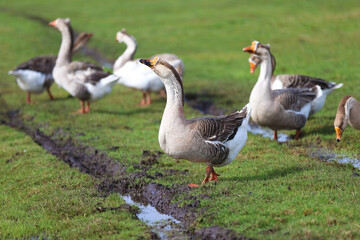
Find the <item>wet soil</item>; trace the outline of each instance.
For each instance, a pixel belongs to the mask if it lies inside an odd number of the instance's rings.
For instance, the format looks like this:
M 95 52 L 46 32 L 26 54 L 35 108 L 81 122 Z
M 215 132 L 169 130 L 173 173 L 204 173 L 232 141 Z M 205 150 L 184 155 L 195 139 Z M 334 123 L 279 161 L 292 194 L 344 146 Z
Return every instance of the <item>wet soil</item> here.
M 204 114 L 207 114 L 216 116 L 226 114 L 224 113 L 228 110 L 224 109 L 217 107 L 215 103 L 211 100 L 211 96 L 208 95 L 210 94 L 202 93 L 186 93 L 185 96 L 185 101 L 188 105 Z
M 188 203 L 184 205 L 173 201 L 174 196 L 186 193 L 192 190 L 187 186 L 171 186 L 171 188 L 151 181 L 155 177 L 148 174 L 147 171 L 154 163 L 155 165 L 162 152 L 143 151 L 142 156 L 142 160 L 138 167 L 139 171 L 128 174 L 126 165 L 122 164 L 121 160 L 111 158 L 105 153 L 93 147 L 83 145 L 77 141 L 67 133 L 61 129 L 54 132 L 50 135 L 45 134 L 39 128 L 30 126 L 24 122 L 19 111 L 10 111 L 5 114 L 1 115 L 1 123 L 21 131 L 28 135 L 39 145 L 50 153 L 71 166 L 100 180 L 98 187 L 99 192 L 104 196 L 114 192 L 122 194 L 129 194 L 133 200 L 145 204 L 149 204 L 154 207 L 161 213 L 169 215 L 182 222 L 184 228 L 184 232 L 189 239 L 246 239 L 237 234 L 232 230 L 215 226 L 199 230 L 191 231 L 187 228 L 194 223 L 196 217 L 202 214 L 205 210 L 200 208 L 200 199 L 193 196 L 189 196 L 183 200 Z M 160 175 L 186 174 L 188 171 L 180 171 L 165 169 Z M 157 235 L 153 234 L 154 239 L 160 239 Z M 125 206 L 120 206 L 117 210 L 121 210 Z M 99 211 L 104 211 L 107 209 L 99 209 Z

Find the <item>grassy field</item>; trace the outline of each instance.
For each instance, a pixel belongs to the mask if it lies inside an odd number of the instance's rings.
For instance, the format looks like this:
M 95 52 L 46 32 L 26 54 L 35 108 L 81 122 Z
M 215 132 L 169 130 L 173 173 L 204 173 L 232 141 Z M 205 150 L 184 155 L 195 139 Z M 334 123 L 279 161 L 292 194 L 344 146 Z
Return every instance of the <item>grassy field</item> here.
M 217 170 L 221 176 L 219 181 L 191 191 L 193 196 L 208 195 L 200 204 L 207 211 L 200 214 L 191 227 L 197 229 L 209 226 L 219 226 L 231 229 L 244 236 L 259 239 L 345 239 L 360 238 L 359 195 L 359 177 L 353 177 L 353 171 L 360 172 L 351 166 L 324 162 L 308 155 L 314 150 L 321 149 L 358 158 L 360 154 L 360 132 L 348 127 L 344 133 L 342 143 L 336 143 L 333 123 L 338 103 L 343 96 L 350 95 L 360 99 L 358 60 L 360 56 L 359 46 L 360 8 L 358 1 L 323 0 L 294 2 L 286 1 L 190 1 L 109 1 L 101 4 L 97 1 L 33 1 L 0 2 L 0 43 L 1 47 L 0 76 L 1 112 L 20 108 L 25 121 L 48 133 L 61 129 L 71 133 L 78 141 L 98 148 L 127 165 L 129 173 L 133 172 L 132 163 L 140 163 L 143 150 L 160 151 L 157 136 L 165 99 L 154 93 L 154 104 L 145 108 L 139 106 L 141 93 L 118 85 L 111 94 L 93 105 L 92 114 L 84 115 L 73 114 L 80 103 L 54 84 L 52 91 L 57 100 L 49 101 L 46 93 L 33 96 L 34 105 L 25 105 L 26 94 L 19 89 L 13 77 L 6 75 L 8 71 L 29 58 L 41 55 L 57 54 L 61 38 L 59 32 L 26 16 L 31 15 L 50 20 L 60 17 L 70 17 L 75 31 L 95 33 L 89 44 L 111 60 L 115 60 L 126 47 L 115 42 L 115 33 L 125 27 L 136 39 L 139 46 L 135 57 L 141 58 L 164 52 L 173 52 L 184 60 L 186 69 L 184 80 L 185 93 L 197 94 L 200 98 L 210 99 L 229 112 L 245 106 L 258 75 L 249 74 L 248 54 L 241 51 L 254 40 L 270 44 L 277 61 L 276 74 L 293 73 L 320 77 L 329 81 L 342 82 L 344 86 L 330 95 L 323 109 L 309 120 L 304 129 L 300 140 L 281 144 L 260 136 L 249 134 L 248 142 L 233 163 Z M 69 167 L 42 149 L 22 133 L 5 126 L 0 126 L 0 186 L 3 190 L 0 196 L 0 238 L 28 238 L 40 236 L 51 238 L 127 238 L 150 238 L 148 227 L 137 219 L 125 208 L 115 211 L 97 211 L 98 207 L 107 208 L 119 206 L 124 203 L 113 194 L 103 199 L 95 189 L 96 180 Z M 163 154 L 158 163 L 149 170 L 150 175 L 168 169 L 189 170 L 189 174 L 184 176 L 175 175 L 153 180 L 167 186 L 175 186 L 201 182 L 205 173 L 205 165 L 175 160 Z M 202 115 L 186 105 L 185 113 L 188 118 Z M 93 60 L 79 54 L 74 59 Z M 295 132 L 283 131 L 289 135 Z

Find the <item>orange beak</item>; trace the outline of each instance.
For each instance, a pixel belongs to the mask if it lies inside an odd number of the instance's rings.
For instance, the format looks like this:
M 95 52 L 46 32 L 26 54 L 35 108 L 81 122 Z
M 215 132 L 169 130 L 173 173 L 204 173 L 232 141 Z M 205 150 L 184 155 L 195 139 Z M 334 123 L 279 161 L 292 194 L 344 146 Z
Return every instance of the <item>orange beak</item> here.
M 254 54 L 257 48 L 258 44 L 258 43 L 257 41 L 253 41 L 251 46 L 250 46 L 243 48 L 243 51 L 246 52 L 253 54 Z
M 335 128 L 336 134 L 336 138 L 337 142 L 340 142 L 341 141 L 341 137 L 343 132 L 340 128 L 336 127 Z
M 143 64 L 153 69 L 156 63 L 159 59 L 159 57 L 154 57 L 154 58 L 153 60 L 147 59 L 140 59 L 139 61 Z
M 250 72 L 252 75 L 257 67 L 257 65 L 256 65 L 251 62 L 249 62 L 250 66 Z
M 49 22 L 49 25 L 55 27 L 56 27 L 56 21 L 58 20 L 54 20 L 54 21 Z

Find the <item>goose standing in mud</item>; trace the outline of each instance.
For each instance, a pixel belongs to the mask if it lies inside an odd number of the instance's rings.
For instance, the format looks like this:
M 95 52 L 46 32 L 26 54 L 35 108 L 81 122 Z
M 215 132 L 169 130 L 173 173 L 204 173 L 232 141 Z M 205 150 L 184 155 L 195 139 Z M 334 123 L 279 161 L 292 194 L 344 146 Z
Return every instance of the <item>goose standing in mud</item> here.
M 287 74 L 275 75 L 273 74 L 276 66 L 276 61 L 274 56 L 270 52 L 271 56 L 272 69 L 271 86 L 272 90 L 280 89 L 293 88 L 311 88 L 315 86 L 319 86 L 320 88 L 316 98 L 312 101 L 311 106 L 310 115 L 314 114 L 321 110 L 325 103 L 327 97 L 330 93 L 336 89 L 340 88 L 344 85 L 342 83 L 338 84 L 334 82 L 329 82 L 322 79 L 303 75 Z M 250 72 L 253 73 L 257 67 L 261 62 L 261 59 L 256 55 L 252 54 L 249 59 L 250 68 Z M 267 44 L 266 46 L 271 47 Z
M 244 48 L 243 51 L 252 54 L 256 54 L 262 60 L 261 65 L 261 70 L 257 82 L 252 90 L 250 97 L 250 103 L 253 109 L 251 115 L 252 118 L 257 125 L 268 127 L 274 131 L 274 139 L 277 140 L 277 130 L 286 129 L 295 129 L 296 131 L 295 140 L 300 136 L 300 131 L 305 125 L 311 109 L 311 101 L 317 96 L 318 87 L 310 88 L 303 88 L 299 89 L 291 88 L 279 90 L 271 90 L 270 84 L 272 75 L 272 61 L 269 47 L 256 41 L 253 41 L 251 46 Z
M 134 37 L 127 33 L 128 32 L 124 29 L 116 33 L 116 39 L 119 43 L 124 42 L 127 46 L 126 50 L 123 53 L 115 62 L 113 68 L 113 72 L 120 77 L 119 83 L 131 88 L 137 89 L 142 91 L 143 96 L 141 102 L 141 106 L 150 105 L 151 103 L 151 92 L 156 92 L 158 91 L 163 92 L 164 86 L 162 82 L 156 74 L 148 68 L 139 62 L 139 59 L 134 60 L 134 56 L 137 48 L 137 43 Z M 177 70 L 181 77 L 183 77 L 185 71 L 183 62 L 180 58 L 173 54 L 167 53 L 156 55 L 157 56 L 168 62 Z
M 212 180 L 217 180 L 219 175 L 214 171 L 214 167 L 221 167 L 231 163 L 246 143 L 247 137 L 247 130 L 248 120 L 251 112 L 251 108 L 250 104 L 246 105 L 243 109 L 225 116 L 209 117 L 203 117 L 191 119 L 186 119 L 184 115 L 184 94 L 182 81 L 177 71 L 167 62 L 155 57 L 154 60 L 149 60 L 141 59 L 140 62 L 148 66 L 158 75 L 165 86 L 167 94 L 167 100 L 166 105 L 161 122 L 159 133 L 159 144 L 163 151 L 171 157 L 178 159 L 185 159 L 192 162 L 205 163 L 208 165 L 205 178 L 202 184 Z M 191 187 L 198 186 L 194 184 L 190 184 Z
M 80 100 L 81 104 L 81 109 L 78 110 L 78 113 L 86 113 L 90 112 L 90 102 L 100 99 L 112 91 L 113 86 L 115 85 L 119 78 L 115 75 L 103 71 L 102 68 L 91 63 L 83 62 L 72 62 L 72 57 L 71 50 L 73 47 L 73 31 L 70 24 L 70 19 L 63 19 L 59 18 L 49 23 L 49 24 L 59 30 L 62 35 L 62 40 L 57 60 L 53 72 L 54 79 L 57 84 L 62 87 L 72 95 Z M 85 102 L 87 102 L 86 108 L 85 106 Z
M 8 71 L 10 75 L 14 75 L 19 86 L 23 90 L 27 92 L 27 104 L 31 104 L 31 94 L 39 94 L 46 90 L 51 100 L 55 99 L 51 93 L 50 88 L 54 81 L 52 74 L 53 69 L 55 65 L 57 57 L 55 56 L 38 56 L 40 57 L 35 57 L 17 66 L 15 70 Z M 72 49 L 72 53 L 74 53 L 78 50 L 85 45 L 92 36 L 92 33 L 81 33 L 77 38 Z
M 337 113 L 334 121 L 334 125 L 336 133 L 336 139 L 339 143 L 341 141 L 341 137 L 347 125 L 348 124 L 355 129 L 360 130 L 360 102 L 356 99 L 355 98 L 350 96 L 346 96 L 339 102 Z

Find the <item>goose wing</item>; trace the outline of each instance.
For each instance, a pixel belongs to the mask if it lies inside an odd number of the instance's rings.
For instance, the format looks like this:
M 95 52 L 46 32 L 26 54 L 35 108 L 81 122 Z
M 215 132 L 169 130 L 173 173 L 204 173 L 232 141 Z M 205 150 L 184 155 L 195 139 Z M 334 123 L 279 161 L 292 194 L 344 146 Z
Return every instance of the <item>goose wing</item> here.
M 297 75 L 287 75 L 283 74 L 285 75 L 279 75 L 277 76 L 281 82 L 283 82 L 285 88 L 311 88 L 317 85 L 323 90 L 326 89 L 330 89 L 336 86 L 337 84 L 333 82 L 329 82 L 319 78 L 309 77 L 311 76 Z
M 16 70 L 31 70 L 39 72 L 46 74 L 52 74 L 53 68 L 54 68 L 57 57 L 53 56 L 38 56 L 40 57 L 35 57 L 17 66 Z
M 110 75 L 110 74 L 111 73 L 103 72 L 102 68 L 94 64 L 86 62 L 73 62 L 68 65 L 68 77 L 80 83 L 91 83 L 92 85 L 96 85 L 100 80 Z
M 245 117 L 246 119 L 247 111 L 237 111 L 225 116 L 209 117 L 204 117 L 196 118 L 188 120 L 189 127 L 197 131 L 206 141 L 219 142 L 225 142 L 233 139 L 238 129 L 242 124 Z
M 274 100 L 279 102 L 284 108 L 286 110 L 300 111 L 302 107 L 303 107 L 310 102 L 316 98 L 318 88 L 316 86 L 312 88 L 295 88 L 281 89 L 272 91 L 273 97 L 274 95 Z

